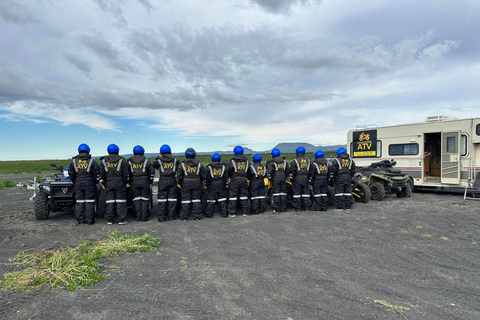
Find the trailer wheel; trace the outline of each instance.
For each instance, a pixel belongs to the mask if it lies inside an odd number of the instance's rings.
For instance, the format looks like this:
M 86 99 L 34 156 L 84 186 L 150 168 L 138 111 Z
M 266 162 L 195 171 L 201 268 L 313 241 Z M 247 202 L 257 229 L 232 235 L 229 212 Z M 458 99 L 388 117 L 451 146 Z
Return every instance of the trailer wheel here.
M 50 208 L 50 201 L 48 201 L 47 196 L 44 192 L 40 192 L 35 196 L 34 211 L 36 220 L 45 220 L 49 218 Z
M 374 182 L 370 188 L 371 196 L 372 201 L 373 200 L 382 201 L 385 197 L 385 190 L 384 185 L 378 182 L 375 182 L 375 184 Z
M 370 190 L 366 184 L 362 183 L 358 183 L 352 193 L 353 197 L 358 202 L 364 203 L 368 203 L 369 202 L 371 198 L 371 194 Z

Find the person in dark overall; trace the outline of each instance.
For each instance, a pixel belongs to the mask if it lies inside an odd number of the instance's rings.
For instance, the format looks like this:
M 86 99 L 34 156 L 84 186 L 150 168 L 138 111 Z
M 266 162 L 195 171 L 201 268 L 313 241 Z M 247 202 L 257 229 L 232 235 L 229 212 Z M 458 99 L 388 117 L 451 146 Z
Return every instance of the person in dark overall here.
M 180 165 L 180 161 L 173 156 L 170 147 L 166 144 L 161 146 L 159 155 L 153 163 L 153 167 L 159 171 L 158 191 L 157 200 L 159 209 L 158 210 L 158 221 L 163 222 L 169 220 L 176 220 L 175 211 L 177 203 L 177 191 L 178 193 L 177 185 L 176 170 Z
M 272 156 L 272 160 L 269 161 L 267 165 L 267 177 L 272 183 L 273 213 L 278 213 L 285 212 L 287 207 L 286 188 L 286 181 L 288 169 L 288 164 L 286 160 L 281 156 L 281 152 L 278 148 L 274 148 L 271 152 Z
M 314 204 L 313 207 L 315 211 L 328 211 L 329 202 L 327 192 L 328 183 L 330 178 L 330 167 L 328 163 L 327 159 L 324 158 L 324 153 L 321 149 L 315 152 L 315 160 L 310 167 L 309 176 L 313 189 L 313 200 Z
M 153 183 L 154 171 L 152 164 L 144 155 L 145 150 L 142 146 L 138 145 L 133 148 L 134 155 L 128 159 L 130 182 L 133 198 L 133 208 L 136 216 L 136 220 L 144 222 L 148 220 L 149 216 L 151 185 Z
M 202 218 L 201 194 L 205 177 L 205 167 L 201 164 L 199 160 L 195 159 L 196 155 L 196 151 L 192 148 L 188 148 L 185 152 L 186 160 L 183 161 L 177 169 L 177 178 L 181 188 L 181 198 L 182 206 L 180 212 L 180 218 L 184 221 L 188 221 L 188 219 L 193 213 L 194 220 L 201 220 Z
M 228 217 L 227 204 L 228 204 L 227 200 L 228 194 L 227 190 L 226 185 L 228 179 L 228 175 L 226 166 L 221 163 L 221 157 L 219 153 L 214 153 L 211 157 L 212 162 L 206 168 L 206 174 L 207 200 L 206 211 L 205 216 L 208 218 L 212 218 L 214 214 L 214 210 L 215 202 L 218 202 L 221 217 L 225 218 Z
M 249 164 L 246 156 L 244 156 L 244 148 L 240 146 L 236 146 L 234 149 L 234 153 L 235 157 L 231 159 L 228 168 L 228 173 L 230 180 L 228 184 L 229 196 L 228 210 L 230 217 L 235 217 L 236 213 L 237 197 L 242 207 L 243 216 L 247 216 L 250 211 L 250 203 L 248 197 L 248 188 L 247 177 L 246 177 Z
M 290 165 L 289 176 L 292 182 L 293 194 L 293 204 L 294 208 L 297 213 L 303 210 L 306 211 L 310 210 L 312 204 L 311 202 L 309 184 L 309 180 L 308 176 L 311 164 L 310 160 L 305 156 L 305 149 L 302 145 L 296 149 L 296 153 L 297 157 L 292 161 Z
M 68 169 L 68 173 L 71 180 L 74 184 L 76 201 L 75 208 L 75 214 L 78 224 L 94 224 L 95 220 L 95 210 L 96 186 L 99 180 L 99 169 L 98 165 L 90 155 L 90 147 L 86 144 L 81 144 L 78 148 L 79 154 L 71 159 Z
M 127 202 L 126 186 L 128 182 L 128 165 L 125 159 L 119 155 L 119 147 L 114 144 L 110 144 L 107 148 L 108 155 L 100 158 L 100 171 L 101 181 L 105 187 L 106 207 L 105 217 L 108 225 L 112 225 L 114 221 L 115 206 L 120 225 L 127 224 L 127 207 L 126 200 Z
M 253 155 L 253 164 L 250 165 L 248 171 L 247 176 L 250 182 L 249 187 L 250 193 L 251 207 L 253 214 L 257 214 L 264 213 L 266 209 L 265 183 L 264 179 L 266 175 L 266 167 L 262 163 L 262 156 L 257 153 Z
M 339 211 L 346 210 L 350 210 L 352 204 L 351 185 L 351 180 L 356 171 L 356 167 L 354 161 L 350 158 L 345 149 L 342 147 L 337 150 L 337 158 L 333 159 L 332 170 L 332 174 L 334 181 L 335 194 L 336 204 L 335 210 Z

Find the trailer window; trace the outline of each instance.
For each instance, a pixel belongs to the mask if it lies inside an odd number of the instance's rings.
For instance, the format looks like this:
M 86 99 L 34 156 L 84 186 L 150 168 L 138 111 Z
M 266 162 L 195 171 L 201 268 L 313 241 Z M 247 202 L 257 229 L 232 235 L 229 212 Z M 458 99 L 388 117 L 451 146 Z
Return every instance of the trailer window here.
M 408 144 L 395 144 L 389 145 L 389 155 L 391 156 L 406 155 L 418 155 L 419 151 L 419 147 L 418 143 L 412 143 Z
M 476 127 L 476 135 L 479 136 L 480 136 L 480 124 L 477 124 Z
M 461 135 L 461 147 L 460 145 L 461 156 L 465 156 L 467 153 L 467 136 L 465 135 Z

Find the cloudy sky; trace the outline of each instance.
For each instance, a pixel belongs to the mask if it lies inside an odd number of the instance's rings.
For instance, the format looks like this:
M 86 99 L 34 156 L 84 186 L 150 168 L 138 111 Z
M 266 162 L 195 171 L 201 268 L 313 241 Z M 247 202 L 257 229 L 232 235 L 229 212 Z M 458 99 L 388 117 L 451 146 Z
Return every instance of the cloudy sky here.
M 119 144 L 122 153 L 129 153 L 134 145 L 142 144 L 148 152 L 157 152 L 162 143 L 169 143 L 175 153 L 192 146 L 198 151 L 227 150 L 239 143 L 256 150 L 266 150 L 281 142 L 307 142 L 319 145 L 345 144 L 347 131 L 359 125 L 374 124 L 380 126 L 422 121 L 429 115 L 449 115 L 463 118 L 480 117 L 480 1 L 476 0 L 290 0 L 91 0 L 79 1 L 45 0 L 29 1 L 1 0 L 0 6 L 0 160 L 65 158 L 75 155 L 79 143 L 88 143 L 94 155 L 103 155 L 109 143 Z

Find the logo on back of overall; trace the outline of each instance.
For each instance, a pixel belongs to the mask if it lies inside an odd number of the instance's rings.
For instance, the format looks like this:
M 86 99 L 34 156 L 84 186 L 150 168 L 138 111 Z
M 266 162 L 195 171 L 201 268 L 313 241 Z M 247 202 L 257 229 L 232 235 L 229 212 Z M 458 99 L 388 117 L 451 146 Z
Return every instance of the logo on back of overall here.
M 141 164 L 132 164 L 133 169 L 142 169 L 143 167 L 143 163 L 139 163 Z
M 245 170 L 246 168 L 246 163 L 244 162 L 238 162 L 237 165 L 238 170 Z
M 173 169 L 173 162 L 169 163 L 163 163 L 163 168 L 166 169 Z
M 77 169 L 87 169 L 88 165 L 87 161 L 85 160 L 78 160 L 77 167 Z
M 187 171 L 187 173 L 196 173 L 197 169 L 197 167 L 194 167 L 188 166 Z
M 222 172 L 222 169 L 213 169 L 213 174 L 215 177 L 220 176 L 221 176 Z
M 342 159 L 342 167 L 347 168 L 349 167 L 349 159 Z
M 308 163 L 306 159 L 301 159 L 300 168 L 303 169 L 308 167 Z
M 115 163 L 111 162 L 107 162 L 107 168 L 117 168 L 118 164 L 118 162 L 113 162 Z
M 264 175 L 264 173 L 263 166 L 258 166 L 257 169 L 257 174 L 260 175 Z

